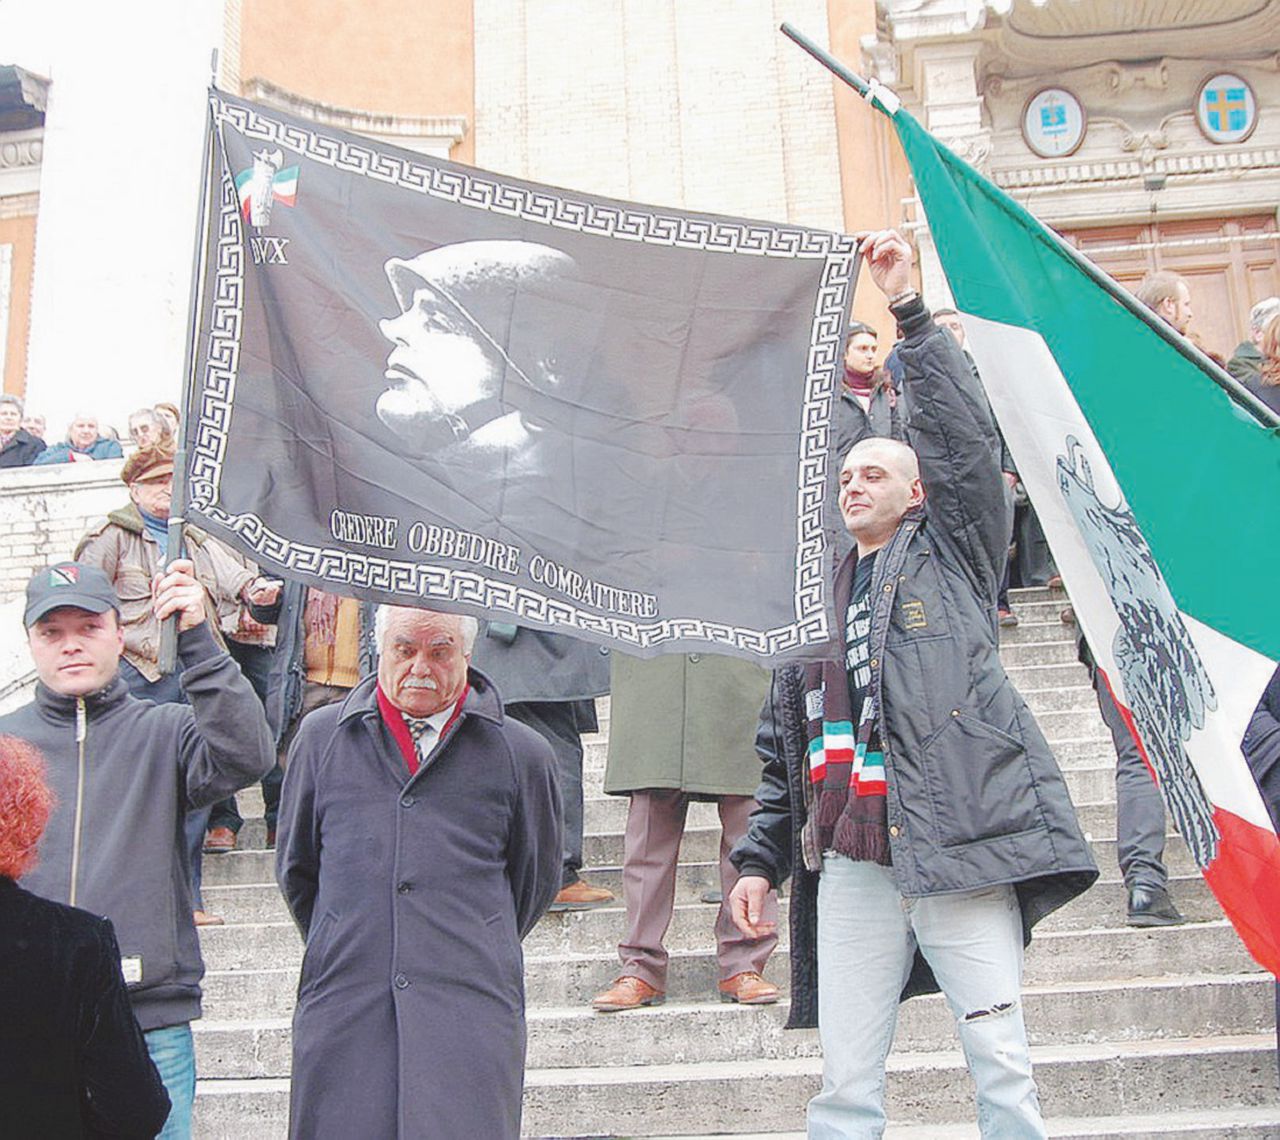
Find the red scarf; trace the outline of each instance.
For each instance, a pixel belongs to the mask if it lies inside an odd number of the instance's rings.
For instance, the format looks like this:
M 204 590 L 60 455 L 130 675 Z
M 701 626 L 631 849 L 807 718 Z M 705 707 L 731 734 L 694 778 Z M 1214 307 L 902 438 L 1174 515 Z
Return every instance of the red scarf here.
M 844 374 L 844 383 L 852 393 L 864 399 L 870 399 L 876 376 L 875 372 L 865 374 L 854 372 L 846 368 Z
M 390 700 L 378 682 L 376 689 L 377 703 L 384 722 L 398 746 L 411 777 L 417 774 L 419 766 L 419 759 L 416 746 L 402 713 Z M 469 691 L 469 684 L 464 684 L 462 692 L 454 705 L 452 713 L 440 731 L 439 738 L 443 740 L 449 729 L 458 718 Z

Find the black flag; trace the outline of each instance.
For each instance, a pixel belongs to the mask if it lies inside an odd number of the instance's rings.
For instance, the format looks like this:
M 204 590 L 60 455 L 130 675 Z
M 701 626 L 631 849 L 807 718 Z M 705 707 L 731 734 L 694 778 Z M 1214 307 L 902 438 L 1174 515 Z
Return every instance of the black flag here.
M 188 423 L 189 514 L 270 570 L 336 592 L 387 602 L 425 605 L 570 633 L 639 655 L 704 649 L 766 661 L 821 656 L 832 635 L 828 541 L 831 417 L 855 260 L 853 239 L 821 231 L 635 205 L 510 179 L 298 120 L 260 105 L 213 92 L 212 202 Z

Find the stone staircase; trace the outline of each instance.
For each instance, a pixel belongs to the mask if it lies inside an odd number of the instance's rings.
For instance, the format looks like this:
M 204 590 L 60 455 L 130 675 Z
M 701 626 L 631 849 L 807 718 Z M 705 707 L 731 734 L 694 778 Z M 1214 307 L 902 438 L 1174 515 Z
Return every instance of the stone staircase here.
M 1170 838 L 1171 892 L 1190 922 L 1178 928 L 1138 930 L 1124 926 L 1125 897 L 1114 857 L 1114 755 L 1068 629 L 1057 618 L 1065 597 L 1042 589 L 1014 592 L 1021 625 L 1003 632 L 1001 654 L 1055 749 L 1103 875 L 1098 885 L 1040 925 L 1026 959 L 1025 1005 L 1041 1097 L 1055 1138 L 1280 1137 L 1272 979 L 1252 962 L 1205 887 L 1180 839 Z M 700 892 L 716 885 L 717 826 L 712 805 L 694 805 L 682 846 L 676 909 L 667 943 L 672 953 L 667 1004 L 624 1014 L 595 1015 L 586 1004 L 617 973 L 616 944 L 623 930 L 622 906 L 546 916 L 525 942 L 529 1030 L 524 1126 L 529 1137 L 801 1136 L 805 1103 L 821 1082 L 816 1031 L 783 1032 L 786 1003 L 757 1009 L 725 1005 L 716 1000 L 711 905 L 699 901 Z M 198 1137 L 283 1137 L 287 1120 L 290 1020 L 302 946 L 274 884 L 256 790 L 241 797 L 247 820 L 237 852 L 205 859 L 206 904 L 228 922 L 201 932 L 207 967 L 204 1020 L 195 1024 L 199 1080 L 196 1116 Z M 948 1009 L 935 995 L 904 1004 L 889 1068 L 890 1138 L 947 1140 L 977 1137 L 971 1088 Z M 604 734 L 587 740 L 587 860 L 589 878 L 620 892 L 624 801 L 600 792 L 606 744 Z M 785 897 L 782 940 L 766 973 L 786 987 Z M 602 733 L 607 731 L 607 700 L 602 702 Z

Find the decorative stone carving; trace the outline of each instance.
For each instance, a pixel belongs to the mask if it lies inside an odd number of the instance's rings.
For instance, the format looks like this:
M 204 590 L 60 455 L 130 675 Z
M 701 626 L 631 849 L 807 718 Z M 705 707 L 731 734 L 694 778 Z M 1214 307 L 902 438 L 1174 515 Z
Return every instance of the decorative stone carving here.
M 0 199 L 6 199 L 38 192 L 43 153 L 43 128 L 33 128 L 21 131 L 0 132 Z
M 320 124 L 371 136 L 379 140 L 437 157 L 449 158 L 450 149 L 464 138 L 468 127 L 466 116 L 405 116 L 338 107 L 302 97 L 260 78 L 254 78 L 244 84 L 244 95 L 285 112 Z
M 1152 90 L 1165 90 L 1168 86 L 1168 64 L 1163 58 L 1159 60 L 1139 62 L 1110 62 L 1103 65 L 1107 88 L 1113 94 L 1125 93 L 1138 86 L 1142 86 Z
M 1120 144 L 1121 150 L 1127 153 L 1137 153 L 1144 167 L 1150 168 L 1154 164 L 1156 152 L 1168 149 L 1172 143 L 1167 129 L 1172 118 L 1185 117 L 1185 112 L 1179 115 L 1171 116 L 1160 123 L 1159 127 L 1152 131 L 1141 131 L 1132 129 L 1129 125 L 1119 120 L 1111 120 L 1124 131 Z
M 999 6 L 1009 12 L 1008 23 L 1021 35 L 1040 38 L 1066 38 L 1132 33 L 1135 29 L 1160 31 L 1217 28 L 1263 15 L 1268 7 L 1268 0 L 1180 0 L 1176 4 L 1165 0 L 1125 0 L 1120 5 L 1111 0 L 1075 0 L 1071 3 L 1004 3 Z
M 43 143 L 42 132 L 31 137 L 19 138 L 10 138 L 0 135 L 0 169 L 14 169 L 24 167 L 38 167 L 42 161 Z
M 956 155 L 980 171 L 986 172 L 992 151 L 992 143 L 988 134 L 984 134 L 957 138 L 948 138 L 943 140 Z
M 862 51 L 865 71 L 868 78 L 875 78 L 885 85 L 892 87 L 898 83 L 899 77 L 897 48 L 890 42 L 882 41 L 873 33 L 862 37 L 860 46 Z

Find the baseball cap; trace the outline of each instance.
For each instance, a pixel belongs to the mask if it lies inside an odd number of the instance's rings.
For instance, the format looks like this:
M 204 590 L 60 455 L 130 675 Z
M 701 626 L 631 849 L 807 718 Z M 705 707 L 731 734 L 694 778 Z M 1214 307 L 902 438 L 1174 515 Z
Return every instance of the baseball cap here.
M 64 607 L 74 607 L 93 613 L 102 613 L 109 609 L 119 612 L 120 602 L 111 582 L 102 570 L 97 567 L 66 560 L 40 570 L 33 576 L 28 585 L 24 624 L 27 629 L 52 610 Z

